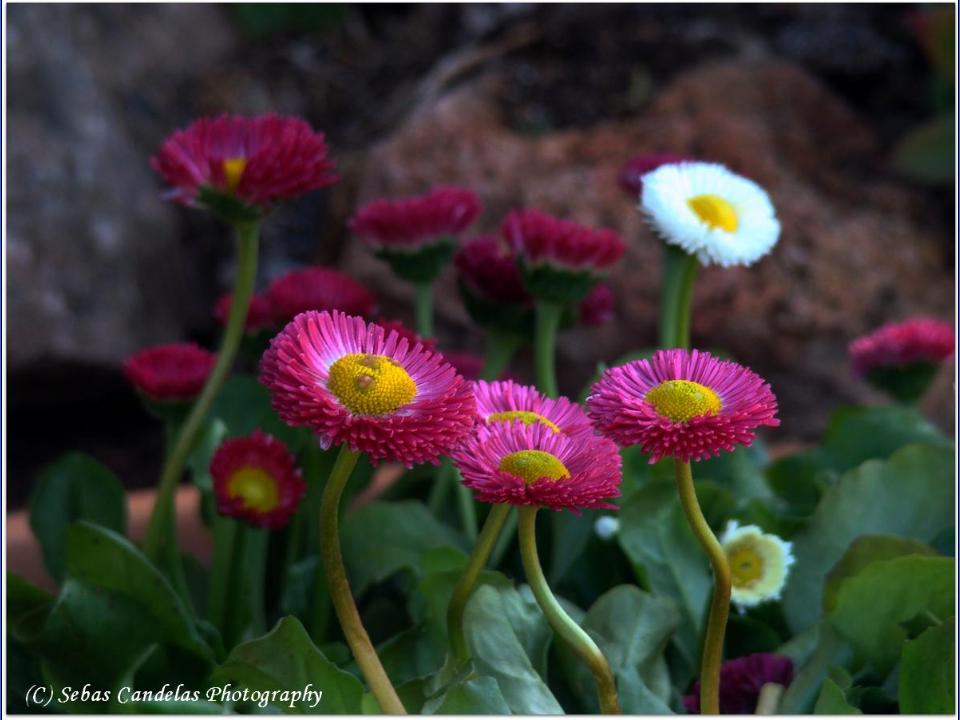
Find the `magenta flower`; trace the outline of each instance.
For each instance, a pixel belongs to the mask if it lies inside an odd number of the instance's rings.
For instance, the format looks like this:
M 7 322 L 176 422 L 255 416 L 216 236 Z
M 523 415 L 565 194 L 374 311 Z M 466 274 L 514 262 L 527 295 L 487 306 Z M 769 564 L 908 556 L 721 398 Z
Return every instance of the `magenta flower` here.
M 599 436 L 583 434 L 569 436 L 543 423 L 526 424 L 522 417 L 513 420 L 480 425 L 474 434 L 453 451 L 451 457 L 462 475 L 464 484 L 473 490 L 477 500 L 490 503 L 549 507 L 555 510 L 567 509 L 578 514 L 582 509 L 599 508 L 616 508 L 606 500 L 618 496 L 621 479 L 621 457 L 615 444 Z
M 664 457 L 672 457 L 682 461 L 699 460 L 733 449 L 736 444 L 751 445 L 757 426 L 778 426 L 776 400 L 767 383 L 750 370 L 733 362 L 719 360 L 704 352 L 674 349 L 657 351 L 651 358 L 608 369 L 593 387 L 587 400 L 588 412 L 598 430 L 622 446 L 639 445 L 653 463 Z
M 552 399 L 545 396 L 534 387 L 522 385 L 511 380 L 493 382 L 479 381 L 473 384 L 478 416 L 488 424 L 516 420 L 521 420 L 525 425 L 542 424 L 557 432 L 573 437 L 586 436 L 594 436 L 595 432 L 589 418 L 580 406 L 563 397 Z
M 251 297 L 244 328 L 246 333 L 255 333 L 273 327 L 275 323 L 271 306 L 265 296 L 256 294 Z M 214 308 L 214 316 L 219 323 L 225 325 L 227 321 L 232 304 L 232 294 L 228 293 L 218 298 Z
M 638 202 L 643 185 L 642 179 L 644 175 L 658 168 L 663 165 L 679 163 L 691 159 L 672 153 L 641 153 L 633 157 L 621 167 L 618 177 L 618 181 L 621 187 Z
M 453 187 L 437 187 L 425 195 L 395 200 L 379 199 L 369 203 L 356 212 L 350 223 L 350 231 L 365 240 L 372 248 L 410 252 L 462 233 L 475 220 L 480 211 L 480 204 L 476 194 L 469 190 Z
M 200 119 L 169 137 L 151 160 L 151 165 L 172 187 L 171 198 L 186 204 L 218 204 L 217 196 L 232 199 L 257 212 L 268 211 L 276 202 L 293 198 L 336 182 L 324 134 L 316 132 L 302 119 L 271 114 L 252 118 L 226 115 Z
M 491 302 L 529 306 L 532 302 L 532 298 L 524 287 L 514 253 L 498 237 L 491 235 L 482 235 L 474 238 L 463 244 L 454 257 L 454 264 L 468 290 L 483 299 Z
M 274 280 L 267 288 L 264 294 L 273 315 L 274 326 L 282 326 L 300 313 L 311 310 L 322 311 L 338 310 L 351 315 L 369 316 L 375 309 L 376 301 L 372 294 L 354 279 L 331 268 L 323 267 L 313 267 L 292 271 Z
M 306 490 L 306 485 L 292 455 L 282 442 L 258 430 L 249 436 L 228 439 L 222 442 L 213 456 L 210 467 L 217 510 L 222 515 L 237 518 L 255 526 L 277 529 L 285 526 L 297 508 Z
M 173 343 L 146 348 L 129 357 L 123 364 L 122 370 L 128 381 L 142 394 L 156 401 L 191 401 L 199 395 L 217 360 L 217 356 L 193 343 Z
M 413 347 L 395 331 L 385 333 L 382 327 L 344 313 L 308 312 L 298 315 L 272 341 L 261 362 L 261 382 L 270 390 L 274 409 L 289 425 L 311 427 L 325 447 L 346 443 L 352 450 L 367 453 L 374 462 L 385 459 L 411 466 L 425 462 L 437 463 L 439 455 L 448 454 L 471 430 L 475 423 L 475 403 L 471 387 L 442 356 L 418 345 Z
M 719 696 L 719 706 L 721 714 L 754 715 L 761 690 L 765 684 L 774 683 L 787 687 L 792 682 L 794 674 L 793 662 L 789 657 L 768 653 L 759 653 L 723 662 L 720 673 Z M 690 694 L 683 697 L 683 705 L 689 714 L 700 714 L 700 685 L 699 681 L 694 683 Z
M 612 230 L 590 228 L 571 221 L 561 220 L 537 210 L 522 210 L 509 213 L 502 225 L 502 233 L 511 248 L 531 267 L 546 265 L 569 270 L 597 272 L 608 269 L 622 257 L 626 248 L 619 235 Z
M 615 307 L 615 299 L 613 291 L 609 284 L 602 282 L 595 285 L 581 302 L 578 309 L 580 324 L 590 326 L 601 326 L 613 319 Z
M 931 318 L 917 317 L 898 323 L 887 324 L 867 335 L 857 339 L 850 344 L 849 351 L 854 371 L 859 376 L 865 376 L 878 369 L 903 367 L 915 363 L 939 363 L 953 356 L 955 345 L 954 331 L 951 324 Z

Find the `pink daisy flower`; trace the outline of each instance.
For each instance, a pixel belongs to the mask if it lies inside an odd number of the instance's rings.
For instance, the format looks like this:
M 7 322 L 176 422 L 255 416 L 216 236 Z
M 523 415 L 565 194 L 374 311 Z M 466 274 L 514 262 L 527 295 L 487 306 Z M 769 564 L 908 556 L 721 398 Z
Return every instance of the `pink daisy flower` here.
M 589 418 L 580 406 L 563 397 L 554 399 L 548 398 L 532 386 L 526 386 L 510 380 L 492 382 L 478 381 L 473 383 L 477 406 L 477 415 L 488 424 L 518 420 L 527 425 L 542 424 L 557 432 L 573 437 L 596 435 Z
M 568 509 L 576 513 L 583 509 L 598 508 L 616 508 L 606 500 L 619 495 L 621 476 L 621 458 L 616 445 L 605 438 L 583 434 L 572 436 L 561 433 L 542 423 L 527 424 L 520 418 L 510 421 L 480 425 L 475 433 L 450 454 L 462 476 L 464 485 L 472 489 L 476 498 L 481 501 L 496 504 L 543 506 L 557 510 Z
M 271 436 L 256 430 L 250 436 L 227 439 L 220 444 L 212 459 L 210 467 L 217 510 L 222 515 L 237 518 L 255 526 L 277 529 L 285 526 L 297 508 L 306 490 L 306 485 L 292 455 L 283 443 Z
M 721 450 L 732 451 L 737 444 L 751 445 L 757 426 L 778 426 L 776 400 L 767 383 L 750 370 L 733 362 L 719 360 L 704 352 L 673 349 L 658 351 L 650 358 L 608 369 L 594 386 L 587 400 L 588 412 L 598 430 L 622 446 L 639 445 L 653 463 L 664 457 L 672 457 L 682 461 L 699 460 L 719 454 Z
M 274 408 L 289 425 L 311 427 L 325 447 L 346 443 L 352 450 L 367 453 L 374 462 L 384 459 L 401 462 L 409 467 L 422 462 L 437 463 L 439 455 L 446 454 L 470 432 L 475 423 L 475 403 L 471 387 L 442 356 L 418 344 L 412 346 L 394 330 L 386 334 L 381 326 L 338 312 L 308 312 L 299 315 L 272 340 L 261 362 L 261 382 L 270 390 Z
M 217 355 L 206 350 L 193 343 L 172 343 L 146 348 L 131 356 L 123 363 L 122 370 L 128 381 L 142 394 L 156 401 L 173 401 L 182 402 L 191 401 L 199 395 L 217 360 Z
M 788 657 L 770 653 L 757 653 L 724 662 L 720 670 L 719 709 L 721 714 L 751 715 L 755 714 L 761 689 L 765 684 L 775 683 L 788 688 L 794 677 L 793 661 Z M 700 684 L 698 680 L 693 686 L 689 695 L 682 697 L 683 705 L 689 714 L 700 714 Z
M 464 284 L 470 292 L 488 301 L 506 304 L 530 305 L 533 300 L 524 287 L 514 254 L 498 237 L 491 235 L 483 235 L 471 239 L 462 245 L 454 257 L 454 263 Z
M 351 232 L 362 238 L 373 248 L 411 252 L 459 234 L 475 220 L 480 211 L 480 202 L 473 191 L 455 187 L 437 187 L 425 195 L 394 200 L 379 199 L 369 203 L 356 212 L 349 225 Z
M 614 293 L 609 284 L 601 282 L 595 285 L 581 302 L 578 309 L 580 324 L 588 326 L 600 326 L 606 324 L 614 317 L 615 301 Z
M 265 296 L 255 293 L 251 298 L 245 323 L 245 332 L 254 333 L 273 327 L 275 323 L 271 306 Z M 228 293 L 218 298 L 214 308 L 214 316 L 221 325 L 225 325 L 227 321 L 232 304 L 232 294 Z
M 955 346 L 954 331 L 951 324 L 931 318 L 917 317 L 898 323 L 887 324 L 867 335 L 857 339 L 850 344 L 849 351 L 854 371 L 859 376 L 865 376 L 878 369 L 899 368 L 916 363 L 940 363 L 953 355 Z
M 523 210 L 510 212 L 502 224 L 502 234 L 512 249 L 521 257 L 525 264 L 532 267 L 547 265 L 567 270 L 596 272 L 608 269 L 622 257 L 626 248 L 619 235 L 612 230 L 588 228 L 572 221 L 561 220 L 537 210 Z
M 339 310 L 350 315 L 369 316 L 376 308 L 376 300 L 370 292 L 354 279 L 331 268 L 323 267 L 312 267 L 292 271 L 274 280 L 264 292 L 264 296 L 272 311 L 274 324 L 278 326 L 286 324 L 297 315 L 308 310 L 327 311 Z
M 151 160 L 151 165 L 172 186 L 171 197 L 181 203 L 220 206 L 223 198 L 235 200 L 247 208 L 260 212 L 269 210 L 276 202 L 296 197 L 336 182 L 324 134 L 316 132 L 302 119 L 271 114 L 252 118 L 226 115 L 214 118 L 202 118 L 169 137 Z
M 622 166 L 618 176 L 618 182 L 623 189 L 638 201 L 643 185 L 642 179 L 644 175 L 658 168 L 663 165 L 679 163 L 690 159 L 673 153 L 642 153 L 635 156 Z

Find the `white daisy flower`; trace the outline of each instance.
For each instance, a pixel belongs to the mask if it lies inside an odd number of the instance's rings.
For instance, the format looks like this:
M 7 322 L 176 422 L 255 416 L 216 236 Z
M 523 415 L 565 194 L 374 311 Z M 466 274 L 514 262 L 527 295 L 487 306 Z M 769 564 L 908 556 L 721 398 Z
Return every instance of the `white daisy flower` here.
M 792 545 L 773 534 L 763 533 L 761 529 L 754 525 L 739 527 L 737 521 L 730 521 L 720 539 L 731 569 L 732 579 L 732 602 L 741 607 L 752 607 L 766 601 L 778 599 L 787 579 L 789 568 L 793 563 Z
M 722 165 L 702 162 L 683 162 L 662 166 L 643 176 L 640 208 L 666 242 L 680 247 L 688 253 L 696 256 L 702 265 L 718 264 L 725 267 L 751 264 L 769 252 L 777 242 L 780 232 L 780 225 L 768 194 L 756 183 L 733 173 Z

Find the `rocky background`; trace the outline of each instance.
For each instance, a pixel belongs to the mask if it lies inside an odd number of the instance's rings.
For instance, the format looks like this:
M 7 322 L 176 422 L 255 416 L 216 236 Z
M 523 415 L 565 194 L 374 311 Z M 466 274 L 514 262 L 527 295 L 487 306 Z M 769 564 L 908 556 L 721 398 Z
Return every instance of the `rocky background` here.
M 8 8 L 7 322 L 9 503 L 22 504 L 39 466 L 70 448 L 92 452 L 134 487 L 153 484 L 159 461 L 159 434 L 121 378 L 119 363 L 143 345 L 185 338 L 216 345 L 212 301 L 231 283 L 231 243 L 223 228 L 201 213 L 166 204 L 146 160 L 169 132 L 203 113 L 276 111 L 303 115 L 327 134 L 344 180 L 278 211 L 265 230 L 260 283 L 305 263 L 335 264 L 368 284 L 394 316 L 411 320 L 411 293 L 347 235 L 344 223 L 356 205 L 376 196 L 421 192 L 440 182 L 475 187 L 486 205 L 478 230 L 495 230 L 506 210 L 523 205 L 622 230 L 631 248 L 611 280 L 618 298 L 618 320 L 602 328 L 571 331 L 561 341 L 561 386 L 575 393 L 600 361 L 655 342 L 660 249 L 615 181 L 619 165 L 637 151 L 670 151 L 725 163 L 767 187 L 785 228 L 777 250 L 752 269 L 702 271 L 695 295 L 694 344 L 724 348 L 768 378 L 781 401 L 783 426 L 771 440 L 791 442 L 815 438 L 838 403 L 876 399 L 849 376 L 845 352 L 849 340 L 874 326 L 919 312 L 950 318 L 954 299 L 953 183 L 921 183 L 896 171 L 891 159 L 901 138 L 934 113 L 934 70 L 916 35 L 918 6 L 876 5 L 610 5 L 225 6 L 192 5 L 13 5 Z M 442 347 L 481 349 L 448 275 L 438 305 Z M 928 408 L 945 425 L 952 422 L 954 392 L 946 374 Z M 519 358 L 515 371 L 524 377 L 528 358 Z

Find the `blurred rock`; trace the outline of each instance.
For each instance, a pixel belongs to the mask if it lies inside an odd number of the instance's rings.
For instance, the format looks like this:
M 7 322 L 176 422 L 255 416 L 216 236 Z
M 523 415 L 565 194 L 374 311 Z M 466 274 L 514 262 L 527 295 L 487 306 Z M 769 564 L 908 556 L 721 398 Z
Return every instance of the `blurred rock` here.
M 884 322 L 920 312 L 949 317 L 953 306 L 952 259 L 944 257 L 943 230 L 932 221 L 925 196 L 887 175 L 873 131 L 838 98 L 797 65 L 767 59 L 709 64 L 682 73 L 657 93 L 644 111 L 632 119 L 532 137 L 508 130 L 497 108 L 505 80 L 491 72 L 416 110 L 399 129 L 371 149 L 359 174 L 359 203 L 377 196 L 419 193 L 438 183 L 461 183 L 480 192 L 486 209 L 476 231 L 495 231 L 508 209 L 529 205 L 589 224 L 619 228 L 630 243 L 628 255 L 611 277 L 621 311 L 620 323 L 571 332 L 561 340 L 561 384 L 571 393 L 589 378 L 597 360 L 610 361 L 627 351 L 655 344 L 662 246 L 645 227 L 633 203 L 616 185 L 618 167 L 634 153 L 665 151 L 721 162 L 762 184 L 772 196 L 785 230 L 774 253 L 750 269 L 703 269 L 696 288 L 693 340 L 696 346 L 723 348 L 768 378 L 782 403 L 783 432 L 792 437 L 816 435 L 828 410 L 840 403 L 869 397 L 847 372 L 846 345 L 853 337 Z M 358 245 L 347 247 L 346 269 L 380 290 L 381 299 L 409 299 L 410 291 Z M 467 322 L 450 273 L 439 291 L 439 312 L 448 332 L 463 333 Z
M 148 165 L 148 155 L 138 141 L 154 147 L 173 122 L 180 122 L 177 94 L 186 76 L 225 53 L 231 41 L 211 5 L 92 6 L 22 5 L 8 9 L 8 69 L 10 104 L 8 109 L 7 226 L 9 365 L 13 371 L 41 357 L 114 362 L 145 343 L 181 338 L 191 307 L 182 264 L 193 265 L 194 256 L 181 258 L 177 211 L 160 198 L 161 186 Z

